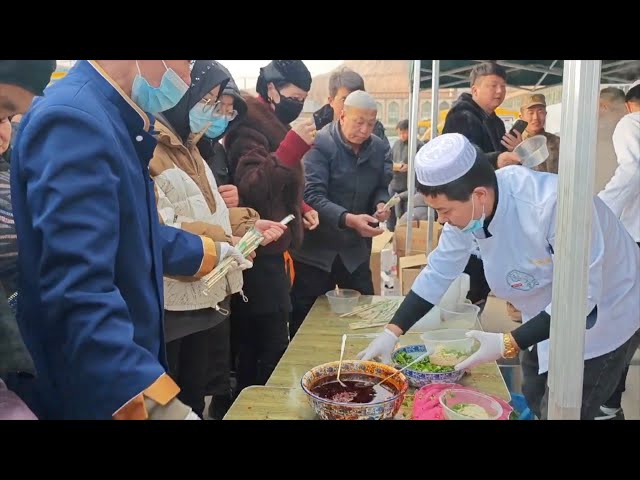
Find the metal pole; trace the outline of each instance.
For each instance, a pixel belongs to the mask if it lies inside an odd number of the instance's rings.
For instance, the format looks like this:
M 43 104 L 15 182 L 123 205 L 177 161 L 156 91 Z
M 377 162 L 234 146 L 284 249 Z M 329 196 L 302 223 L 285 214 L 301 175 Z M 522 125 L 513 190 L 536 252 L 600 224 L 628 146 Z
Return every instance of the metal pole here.
M 407 218 L 407 230 L 405 251 L 407 255 L 411 255 L 412 237 L 412 227 L 414 204 L 413 192 L 415 191 L 415 179 L 414 160 L 417 149 L 418 112 L 420 87 L 421 67 L 421 60 L 414 60 L 413 69 L 413 84 L 411 94 L 410 114 L 409 125 L 409 141 L 408 148 L 409 152 L 408 165 L 408 189 Z
M 432 67 L 432 82 L 431 121 L 431 141 L 438 135 L 439 109 L 439 60 L 433 60 Z M 433 228 L 435 213 L 432 208 L 428 207 L 428 223 L 427 246 L 426 254 L 430 255 L 433 239 Z
M 586 324 L 590 250 L 593 207 L 593 194 L 598 107 L 601 66 L 601 60 L 590 61 L 564 61 L 560 157 L 558 188 L 555 255 L 553 279 L 549 369 L 548 376 L 549 395 L 548 419 L 579 419 L 582 405 L 584 340 Z

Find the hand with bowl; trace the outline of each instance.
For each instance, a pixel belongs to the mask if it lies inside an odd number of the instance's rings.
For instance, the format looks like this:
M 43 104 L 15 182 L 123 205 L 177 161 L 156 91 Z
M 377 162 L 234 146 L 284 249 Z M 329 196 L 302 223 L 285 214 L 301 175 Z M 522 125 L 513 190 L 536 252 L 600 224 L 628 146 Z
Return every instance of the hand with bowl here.
M 521 164 L 521 159 L 517 153 L 511 152 L 503 152 L 498 155 L 497 161 L 497 167 L 502 168 L 511 165 L 517 165 Z
M 501 358 L 512 358 L 516 356 L 520 349 L 510 333 L 505 334 L 499 333 L 495 333 L 474 330 L 467 332 L 466 336 L 475 339 L 481 344 L 476 352 L 455 366 L 455 370 L 458 371 L 471 368 L 477 365 L 495 361 Z

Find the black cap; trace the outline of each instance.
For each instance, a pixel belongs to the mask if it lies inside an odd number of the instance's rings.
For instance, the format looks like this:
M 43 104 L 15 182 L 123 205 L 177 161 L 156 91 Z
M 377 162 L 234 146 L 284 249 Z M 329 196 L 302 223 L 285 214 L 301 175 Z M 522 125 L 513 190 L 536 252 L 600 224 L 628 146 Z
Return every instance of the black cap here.
M 41 96 L 45 88 L 49 83 L 52 75 L 56 68 L 56 60 L 0 60 L 0 83 L 14 85 L 21 87 L 35 95 Z
M 285 81 L 294 85 L 307 92 L 310 90 L 312 78 L 308 69 L 301 60 L 274 60 L 265 67 L 261 68 L 261 74 L 266 82 Z

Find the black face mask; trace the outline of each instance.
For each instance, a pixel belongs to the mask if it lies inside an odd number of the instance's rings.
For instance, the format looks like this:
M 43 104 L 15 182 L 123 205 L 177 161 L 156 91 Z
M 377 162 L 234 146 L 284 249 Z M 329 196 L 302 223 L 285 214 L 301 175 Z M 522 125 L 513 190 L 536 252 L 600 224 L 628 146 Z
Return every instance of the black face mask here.
M 280 95 L 280 102 L 275 104 L 275 114 L 282 123 L 288 124 L 297 119 L 302 111 L 304 102 L 293 98 L 284 96 L 278 91 Z

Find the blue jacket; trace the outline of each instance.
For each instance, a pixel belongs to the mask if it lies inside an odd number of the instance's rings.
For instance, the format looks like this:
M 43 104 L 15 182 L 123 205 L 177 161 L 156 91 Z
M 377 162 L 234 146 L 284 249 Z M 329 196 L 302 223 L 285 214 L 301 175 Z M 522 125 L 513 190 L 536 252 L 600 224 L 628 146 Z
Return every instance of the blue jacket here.
M 166 370 L 163 328 L 163 275 L 193 275 L 200 270 L 204 252 L 202 239 L 181 230 L 159 225 L 153 185 L 147 168 L 157 142 L 150 131 L 150 119 L 110 82 L 107 76 L 89 62 L 81 61 L 62 79 L 46 91 L 45 97 L 36 99 L 22 122 L 19 142 L 12 155 L 11 186 L 19 253 L 19 297 L 17 318 L 24 340 L 32 355 L 38 374 L 37 387 L 38 404 L 32 406 L 39 418 L 73 418 L 108 419 L 122 406 L 156 381 Z
M 313 145 L 304 158 L 305 183 L 304 200 L 319 213 L 320 225 L 314 231 L 305 231 L 304 241 L 302 247 L 293 251 L 292 256 L 296 260 L 330 272 L 336 256 L 340 255 L 342 261 L 349 272 L 353 272 L 362 264 L 369 261 L 371 250 L 371 239 L 361 237 L 355 230 L 340 227 L 340 220 L 344 212 L 355 214 L 374 214 L 378 203 L 386 203 L 389 199 L 388 186 L 392 176 L 392 166 L 388 144 L 373 134 L 362 146 L 360 152 L 356 155 L 351 147 L 344 141 L 340 132 L 339 122 L 332 122 L 318 133 Z

